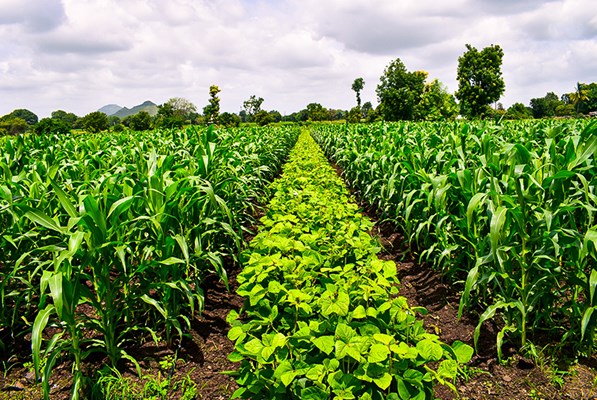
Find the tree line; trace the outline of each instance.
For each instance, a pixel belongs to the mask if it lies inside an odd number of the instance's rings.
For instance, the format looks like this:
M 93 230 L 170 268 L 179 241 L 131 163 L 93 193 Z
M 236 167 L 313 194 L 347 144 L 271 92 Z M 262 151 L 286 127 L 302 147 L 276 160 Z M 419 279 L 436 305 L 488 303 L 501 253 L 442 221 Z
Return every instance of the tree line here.
M 467 43 L 465 53 L 459 58 L 457 71 L 458 89 L 454 94 L 448 92 L 447 87 L 436 79 L 430 80 L 426 71 L 409 71 L 399 57 L 390 62 L 385 69 L 376 88 L 378 106 L 374 108 L 370 101 L 363 103 L 360 95 L 365 85 L 364 79 L 360 77 L 355 79 L 350 88 L 356 93 L 356 106 L 349 110 L 331 109 L 314 102 L 307 105 L 304 109 L 285 116 L 275 110 L 266 111 L 263 107 L 264 99 L 255 95 L 244 101 L 242 110 L 238 113 L 220 112 L 220 88 L 216 85 L 210 86 L 208 103 L 200 113 L 192 102 L 184 98 L 176 97 L 159 106 L 155 116 L 143 111 L 122 119 L 96 111 L 81 117 L 62 110 L 53 111 L 50 117 L 39 120 L 33 112 L 25 109 L 18 109 L 0 118 L 0 135 L 12 135 L 30 131 L 38 133 L 67 133 L 74 129 L 82 129 L 92 132 L 108 130 L 121 131 L 127 128 L 135 130 L 146 130 L 156 128 L 175 128 L 192 124 L 218 124 L 226 126 L 237 126 L 244 122 L 260 125 L 283 122 L 331 121 L 344 120 L 350 123 L 364 122 L 408 120 L 421 121 L 450 120 L 460 116 L 471 119 L 498 117 L 512 119 L 579 116 L 597 112 L 597 83 L 578 83 L 572 92 L 559 95 L 549 91 L 544 97 L 531 99 L 528 107 L 521 103 L 515 103 L 506 110 L 498 100 L 506 89 L 501 70 L 504 53 L 499 45 L 492 45 L 479 50 Z

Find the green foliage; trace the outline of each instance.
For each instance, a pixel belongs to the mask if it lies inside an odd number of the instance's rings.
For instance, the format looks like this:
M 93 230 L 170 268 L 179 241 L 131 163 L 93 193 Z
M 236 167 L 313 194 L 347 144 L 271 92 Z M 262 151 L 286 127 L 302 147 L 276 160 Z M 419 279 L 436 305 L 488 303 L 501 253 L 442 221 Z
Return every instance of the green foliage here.
M 357 192 L 380 212 L 382 220 L 391 221 L 400 228 L 410 246 L 416 250 L 419 258 L 444 273 L 447 279 L 460 284 L 463 291 L 459 313 L 474 306 L 483 308 L 475 335 L 477 340 L 483 321 L 500 318 L 503 327 L 496 337 L 499 350 L 504 341 L 517 342 L 522 346 L 546 334 L 560 346 L 573 346 L 579 354 L 592 353 L 595 347 L 597 273 L 595 267 L 597 260 L 596 182 L 597 124 L 577 120 L 564 123 L 552 121 L 528 121 L 495 125 L 487 123 L 413 124 L 377 125 L 363 128 L 319 126 L 314 135 L 330 157 L 338 163 Z
M 510 107 L 509 107 L 505 116 L 509 119 L 528 119 L 533 118 L 532 110 L 528 107 L 524 106 L 524 104 L 520 103 L 515 103 Z
M 141 111 L 127 118 L 128 122 L 128 126 L 133 130 L 138 131 L 145 131 L 151 129 L 152 121 L 152 117 L 147 111 Z
M 99 111 L 95 111 L 88 114 L 83 117 L 81 123 L 83 128 L 88 131 L 94 133 L 100 132 L 108 129 L 109 125 L 108 118 L 105 113 Z
M 264 110 L 259 110 L 253 117 L 253 121 L 259 125 L 264 126 L 274 122 L 274 118 L 273 115 L 268 112 Z
M 214 273 L 227 283 L 224 259 L 236 260 L 242 245 L 242 226 L 252 221 L 256 201 L 267 193 L 265 185 L 275 174 L 298 136 L 298 131 L 292 128 L 240 130 L 189 129 L 100 135 L 34 135 L 6 140 L 0 150 L 0 243 L 3 250 L 0 260 L 0 341 L 10 337 L 24 339 L 29 333 L 36 374 L 42 377 L 46 398 L 50 392 L 49 383 L 56 360 L 67 357 L 73 362 L 72 398 L 78 398 L 87 379 L 81 367 L 82 360 L 92 353 L 103 353 L 114 368 L 122 359 L 137 364 L 124 349 L 131 340 L 163 337 L 169 346 L 189 328 L 191 316 L 203 308 L 202 282 L 206 274 Z
M 43 118 L 36 124 L 34 128 L 34 132 L 38 134 L 48 134 L 52 135 L 57 134 L 67 134 L 71 132 L 72 126 L 66 122 L 60 119 L 50 118 Z
M 540 98 L 534 98 L 530 100 L 530 106 L 534 117 L 537 118 L 552 117 L 556 116 L 556 109 L 560 106 L 564 105 L 564 102 L 560 100 L 556 94 L 552 92 L 548 92 L 544 97 Z
M 18 118 L 25 121 L 29 126 L 34 125 L 38 122 L 38 118 L 36 114 L 35 114 L 29 110 L 25 109 L 15 109 L 10 113 L 0 118 L 2 120 L 6 121 Z
M 219 117 L 220 108 L 219 104 L 220 100 L 217 94 L 221 91 L 217 85 L 211 85 L 209 92 L 210 96 L 209 103 L 210 104 L 203 108 L 203 113 L 207 124 L 214 124 L 218 123 Z
M 355 90 L 357 101 L 357 108 L 361 108 L 361 102 L 360 93 L 361 91 L 364 87 L 364 82 L 363 78 L 360 78 L 360 77 L 355 79 L 351 87 L 354 92 Z
M 313 121 L 323 121 L 328 119 L 328 113 L 326 109 L 322 105 L 318 103 L 309 103 L 306 108 L 307 116 L 308 120 Z
M 0 121 L 0 135 L 16 135 L 24 133 L 29 129 L 29 126 L 25 120 L 21 118 L 15 117 L 3 117 Z
M 238 277 L 238 293 L 246 299 L 241 313 L 231 312 L 228 319 L 232 326 L 228 337 L 235 342 L 235 350 L 228 358 L 241 364 L 234 374 L 240 387 L 232 398 L 271 399 L 304 399 L 353 398 L 380 399 L 398 395 L 402 398 L 429 398 L 433 396 L 433 383 L 442 383 L 452 388 L 460 363 L 468 362 L 472 354 L 471 347 L 457 342 L 452 347 L 440 342 L 437 336 L 426 333 L 420 320 L 416 320 L 415 313 L 424 309 L 410 307 L 398 293 L 395 263 L 377 259 L 378 244 L 368 233 L 373 224 L 358 211 L 358 206 L 349 199 L 348 192 L 308 133 L 304 131 L 284 168 L 284 173 L 274 184 L 275 193 L 262 220 L 263 228 L 251 242 L 251 249 L 245 253 L 245 268 Z
M 233 113 L 225 112 L 219 115 L 219 124 L 228 127 L 236 127 L 240 126 L 241 118 L 237 115 Z
M 260 97 L 256 97 L 255 95 L 251 95 L 249 99 L 243 102 L 243 106 L 244 110 L 246 116 L 244 122 L 253 122 L 255 116 L 258 112 L 262 110 L 261 107 L 264 101 L 264 99 Z
M 64 122 L 68 124 L 72 127 L 74 125 L 78 118 L 74 113 L 68 113 L 62 110 L 56 110 L 51 113 L 51 118 L 55 120 L 59 120 Z
M 430 83 L 426 84 L 420 101 L 415 108 L 414 115 L 415 119 L 420 120 L 432 121 L 449 120 L 454 119 L 458 114 L 458 105 L 457 105 L 453 95 L 448 92 L 446 87 L 439 81 L 436 79 Z
M 581 83 L 580 84 L 581 89 L 585 92 L 587 98 L 579 103 L 579 112 L 582 114 L 587 114 L 593 111 L 597 111 L 597 83 L 594 82 L 589 84 Z
M 376 89 L 379 102 L 379 107 L 383 118 L 388 121 L 409 120 L 415 118 L 415 108 L 420 101 L 424 91 L 427 74 L 421 71 L 408 72 L 405 66 L 401 60 L 398 58 L 388 65 L 385 70 Z
M 457 76 L 459 87 L 455 97 L 460 101 L 460 113 L 464 116 L 475 118 L 481 118 L 489 115 L 489 105 L 498 100 L 505 90 L 505 85 L 502 77 L 501 66 L 504 53 L 499 45 L 492 45 L 487 47 L 480 51 L 469 44 L 466 45 L 467 50 L 458 60 Z
M 171 98 L 165 103 L 157 107 L 159 108 L 155 119 L 155 126 L 163 128 L 180 128 L 186 124 L 189 124 L 196 118 L 197 112 L 196 106 L 190 101 L 184 98 Z

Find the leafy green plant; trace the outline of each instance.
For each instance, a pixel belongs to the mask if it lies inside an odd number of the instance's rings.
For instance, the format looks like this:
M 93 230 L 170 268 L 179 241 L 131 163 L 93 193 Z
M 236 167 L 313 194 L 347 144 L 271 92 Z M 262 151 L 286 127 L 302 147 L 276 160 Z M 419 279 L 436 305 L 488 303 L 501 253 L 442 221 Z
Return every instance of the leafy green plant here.
M 461 364 L 468 362 L 473 353 L 471 347 L 457 341 L 451 346 L 440 342 L 437 336 L 425 332 L 422 322 L 415 317 L 415 313 L 424 309 L 410 307 L 398 293 L 395 263 L 380 261 L 375 254 L 381 249 L 368 232 L 373 224 L 358 212 L 356 204 L 350 201 L 345 187 L 325 160 L 321 151 L 307 133 L 303 133 L 284 168 L 284 174 L 274 183 L 275 193 L 262 220 L 264 229 L 252 240 L 250 250 L 245 253 L 245 266 L 238 278 L 240 285 L 237 292 L 246 299 L 241 315 L 231 311 L 229 338 L 235 341 L 235 350 L 228 358 L 241 363 L 238 371 L 233 372 L 240 387 L 232 398 L 307 398 L 311 399 L 344 398 L 426 398 L 432 395 L 434 382 L 452 387 Z

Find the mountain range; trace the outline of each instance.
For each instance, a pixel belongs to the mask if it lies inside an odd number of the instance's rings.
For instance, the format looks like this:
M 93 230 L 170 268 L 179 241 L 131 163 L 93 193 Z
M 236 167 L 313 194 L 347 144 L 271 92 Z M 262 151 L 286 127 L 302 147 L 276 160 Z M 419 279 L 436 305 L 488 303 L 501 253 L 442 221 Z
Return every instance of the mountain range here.
M 155 116 L 158 110 L 158 106 L 153 102 L 148 100 L 138 105 L 131 108 L 123 107 L 116 104 L 111 104 L 101 107 L 98 111 L 102 112 L 109 116 L 116 116 L 120 118 L 124 118 L 138 113 L 139 112 L 144 111 L 148 112 L 151 116 Z

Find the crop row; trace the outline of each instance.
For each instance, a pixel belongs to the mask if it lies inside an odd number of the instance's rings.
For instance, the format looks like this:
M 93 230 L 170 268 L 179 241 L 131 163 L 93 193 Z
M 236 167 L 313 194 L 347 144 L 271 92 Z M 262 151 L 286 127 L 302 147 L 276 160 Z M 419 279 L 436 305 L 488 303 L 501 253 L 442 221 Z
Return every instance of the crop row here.
M 172 342 L 189 328 L 193 314 L 202 310 L 204 297 L 201 284 L 207 274 L 215 273 L 227 284 L 225 261 L 236 259 L 241 248 L 243 227 L 253 213 L 253 208 L 267 190 L 266 184 L 276 174 L 299 135 L 296 129 L 221 130 L 188 128 L 180 130 L 73 136 L 20 136 L 7 140 L 0 152 L 0 296 L 0 345 L 22 341 L 30 334 L 36 375 L 43 375 L 45 395 L 48 396 L 50 375 L 57 360 L 67 355 L 73 364 L 72 398 L 77 398 L 86 380 L 81 365 L 83 359 L 93 353 L 103 354 L 114 368 L 122 358 L 137 363 L 126 351 L 128 345 L 143 335 Z
M 597 228 L 595 218 L 597 199 L 597 168 L 595 156 L 597 149 L 597 124 L 578 121 L 566 122 L 548 121 L 499 125 L 484 123 L 382 124 L 369 126 L 319 127 L 313 134 L 328 156 L 341 167 L 346 178 L 366 201 L 378 210 L 383 220 L 391 221 L 401 229 L 410 246 L 417 251 L 421 259 L 433 265 L 454 282 L 460 282 L 462 293 L 459 314 L 472 305 L 484 307 L 475 334 L 477 339 L 482 322 L 500 315 L 505 324 L 497 336 L 498 350 L 505 337 L 518 341 L 521 346 L 528 345 L 539 336 L 548 336 L 564 345 L 573 344 L 579 352 L 592 351 L 594 334 L 597 323 L 595 289 L 597 285 Z
M 381 261 L 376 255 L 380 248 L 368 232 L 372 227 L 372 222 L 358 212 L 356 204 L 350 200 L 344 184 L 327 162 L 321 150 L 307 132 L 303 133 L 283 170 L 283 175 L 273 183 L 274 195 L 261 222 L 263 226 L 245 254 L 244 269 L 238 277 L 238 293 L 246 299 L 240 314 L 232 311 L 227 319 L 232 325 L 228 337 L 235 342 L 235 350 L 228 358 L 241 364 L 238 371 L 233 372 L 240 387 L 232 398 L 269 399 L 412 399 L 424 399 L 433 397 L 433 383 L 439 383 L 451 386 L 461 363 L 468 362 L 472 354 L 472 348 L 457 341 L 451 346 L 440 342 L 436 335 L 426 333 L 415 313 L 424 309 L 410 307 L 404 297 L 399 296 L 395 264 L 390 261 Z

